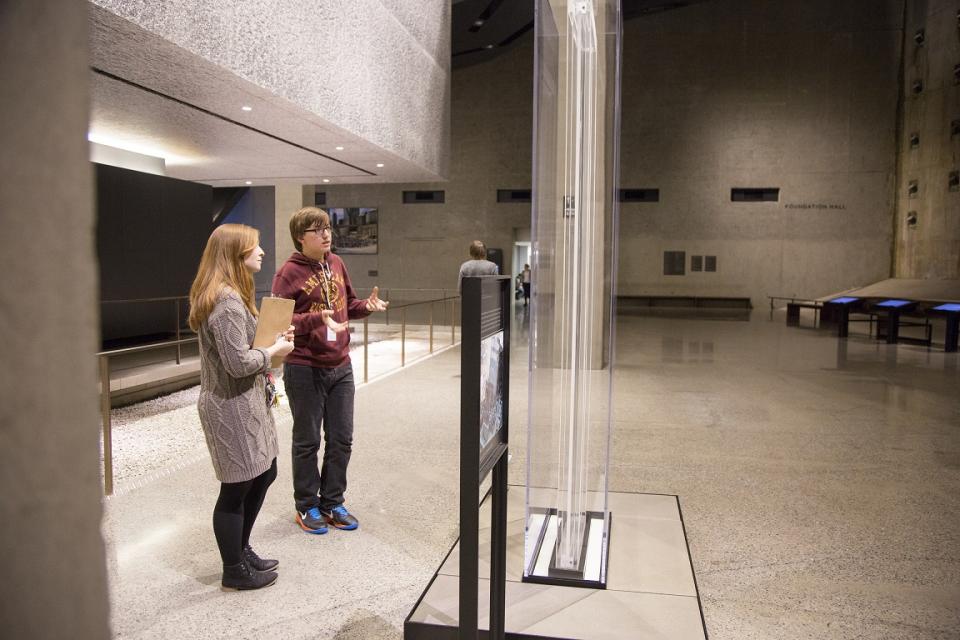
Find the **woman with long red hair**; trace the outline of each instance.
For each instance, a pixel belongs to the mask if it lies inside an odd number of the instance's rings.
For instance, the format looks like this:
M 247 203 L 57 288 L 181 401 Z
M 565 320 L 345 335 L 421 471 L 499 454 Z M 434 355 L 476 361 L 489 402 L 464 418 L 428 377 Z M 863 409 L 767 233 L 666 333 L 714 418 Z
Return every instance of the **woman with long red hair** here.
M 274 344 L 265 348 L 252 348 L 256 325 L 257 308 L 255 303 L 253 274 L 260 271 L 264 251 L 259 245 L 259 231 L 246 225 L 226 224 L 216 228 L 209 238 L 190 292 L 189 326 L 199 335 L 201 367 L 201 385 L 198 410 L 216 476 L 221 485 L 213 516 L 214 533 L 223 563 L 222 587 L 226 589 L 256 589 L 274 584 L 279 561 L 260 558 L 250 546 L 249 538 L 268 488 L 276 477 L 277 436 L 266 388 L 266 377 L 272 357 L 285 355 L 293 349 L 293 331 L 278 335 Z

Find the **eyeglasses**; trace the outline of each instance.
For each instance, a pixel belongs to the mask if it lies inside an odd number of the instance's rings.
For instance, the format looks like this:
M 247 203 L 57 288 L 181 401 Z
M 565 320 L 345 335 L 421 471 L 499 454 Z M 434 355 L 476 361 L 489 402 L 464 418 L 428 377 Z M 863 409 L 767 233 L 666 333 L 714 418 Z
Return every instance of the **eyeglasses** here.
M 306 229 L 305 232 L 314 232 L 319 235 L 325 232 L 330 233 L 332 231 L 330 226 L 321 226 L 321 227 Z

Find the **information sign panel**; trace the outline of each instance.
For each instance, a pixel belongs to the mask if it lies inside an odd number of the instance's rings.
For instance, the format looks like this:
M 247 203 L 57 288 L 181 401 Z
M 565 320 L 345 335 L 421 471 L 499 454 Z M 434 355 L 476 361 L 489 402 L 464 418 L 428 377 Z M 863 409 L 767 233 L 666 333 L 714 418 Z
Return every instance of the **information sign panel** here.
M 506 510 L 509 386 L 510 319 L 511 280 L 509 276 L 464 277 L 462 284 L 460 493 L 459 627 L 457 636 L 463 640 L 477 638 L 479 571 L 479 503 L 480 485 L 491 472 L 491 532 L 489 630 L 488 639 L 504 638 L 504 610 L 506 563 Z

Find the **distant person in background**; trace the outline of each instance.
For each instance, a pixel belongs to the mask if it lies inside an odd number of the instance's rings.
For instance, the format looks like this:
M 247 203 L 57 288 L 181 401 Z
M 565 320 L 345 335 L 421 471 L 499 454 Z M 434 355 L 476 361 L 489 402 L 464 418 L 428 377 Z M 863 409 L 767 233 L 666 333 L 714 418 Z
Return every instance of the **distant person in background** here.
M 255 305 L 253 273 L 260 272 L 264 252 L 259 245 L 259 232 L 255 229 L 241 224 L 225 224 L 216 228 L 208 240 L 190 291 L 189 326 L 199 334 L 201 377 L 198 411 L 216 477 L 221 483 L 219 496 L 213 512 L 213 528 L 223 565 L 222 588 L 236 590 L 257 589 L 274 584 L 279 561 L 260 558 L 249 545 L 250 535 L 268 488 L 276 477 L 277 436 L 266 388 L 266 377 L 272 357 L 285 355 L 294 349 L 292 327 L 267 348 L 252 348 L 258 312 Z
M 523 289 L 524 305 L 528 305 L 529 303 L 531 292 L 531 278 L 532 272 L 529 264 L 525 264 L 522 272 L 521 273 L 521 281 Z
M 462 281 L 464 277 L 494 275 L 499 275 L 499 270 L 496 264 L 486 259 L 486 248 L 483 242 L 476 240 L 470 244 L 469 250 L 470 260 L 466 261 L 461 265 L 458 278 L 458 292 L 462 292 Z

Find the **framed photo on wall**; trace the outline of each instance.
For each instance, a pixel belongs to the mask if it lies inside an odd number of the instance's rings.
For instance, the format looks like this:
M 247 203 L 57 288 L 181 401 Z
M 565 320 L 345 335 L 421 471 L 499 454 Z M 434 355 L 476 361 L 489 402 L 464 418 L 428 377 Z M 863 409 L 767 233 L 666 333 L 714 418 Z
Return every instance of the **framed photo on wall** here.
M 353 207 L 351 208 L 328 208 L 333 234 L 334 251 L 338 254 L 378 254 L 378 209 L 367 207 Z

